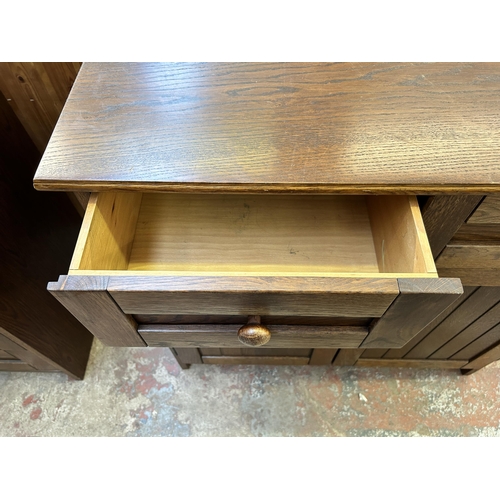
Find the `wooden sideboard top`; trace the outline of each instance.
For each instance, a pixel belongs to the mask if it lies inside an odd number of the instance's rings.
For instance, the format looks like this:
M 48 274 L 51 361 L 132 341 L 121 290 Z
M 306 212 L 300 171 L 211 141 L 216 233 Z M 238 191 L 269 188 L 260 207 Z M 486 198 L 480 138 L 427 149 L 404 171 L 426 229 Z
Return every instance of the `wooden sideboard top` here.
M 34 181 L 35 187 L 42 190 L 88 190 L 125 189 L 147 191 L 198 191 L 393 193 L 432 194 L 466 192 L 500 192 L 500 63 L 264 63 L 84 63 L 41 162 Z

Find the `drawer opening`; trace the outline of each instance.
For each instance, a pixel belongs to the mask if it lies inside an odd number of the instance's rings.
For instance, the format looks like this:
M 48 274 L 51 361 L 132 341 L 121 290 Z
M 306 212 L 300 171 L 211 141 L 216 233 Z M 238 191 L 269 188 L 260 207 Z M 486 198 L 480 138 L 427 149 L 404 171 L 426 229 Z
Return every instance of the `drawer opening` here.
M 70 274 L 169 275 L 237 275 L 282 276 L 437 277 L 436 271 L 416 196 L 275 195 L 219 194 L 185 194 L 171 193 L 145 194 L 130 192 L 104 192 L 91 195 L 71 264 Z

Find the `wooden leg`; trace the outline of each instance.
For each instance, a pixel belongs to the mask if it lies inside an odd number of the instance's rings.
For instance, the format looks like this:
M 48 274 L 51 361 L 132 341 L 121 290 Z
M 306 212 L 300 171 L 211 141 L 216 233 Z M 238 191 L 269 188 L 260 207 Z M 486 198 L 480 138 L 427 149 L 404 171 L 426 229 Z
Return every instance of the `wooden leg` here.
M 333 366 L 354 366 L 363 352 L 364 352 L 364 349 L 340 349 L 333 362 Z
M 183 369 L 187 369 L 193 364 L 202 364 L 202 359 L 199 350 L 196 348 L 171 348 L 171 351 L 179 364 Z

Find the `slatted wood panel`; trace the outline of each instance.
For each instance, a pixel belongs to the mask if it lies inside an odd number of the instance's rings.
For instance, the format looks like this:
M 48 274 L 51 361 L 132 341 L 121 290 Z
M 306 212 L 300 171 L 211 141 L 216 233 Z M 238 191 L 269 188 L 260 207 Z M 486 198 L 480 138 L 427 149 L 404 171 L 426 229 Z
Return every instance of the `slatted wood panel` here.
M 470 325 L 464 329 L 439 349 L 428 357 L 432 359 L 448 359 L 460 350 L 463 356 L 455 357 L 455 359 L 471 359 L 478 351 L 467 354 L 467 348 L 464 352 L 465 347 L 474 342 L 480 337 L 485 335 L 491 329 L 500 323 L 500 303 L 498 303 L 487 311 L 480 317 Z M 496 342 L 495 338 L 490 345 Z
M 403 357 L 410 359 L 425 359 L 429 357 L 446 343 L 470 325 L 492 307 L 500 300 L 500 289 L 491 287 L 480 287 L 477 291 L 470 296 L 461 306 L 454 311 L 439 325 L 431 332 L 418 344 Z
M 386 366 L 443 369 L 453 369 L 462 368 L 464 374 L 469 374 L 500 358 L 500 287 L 465 287 L 463 297 L 449 307 L 403 348 L 386 350 L 366 349 L 354 363 L 358 366 Z M 350 354 L 349 350 L 340 350 Z
M 447 308 L 422 330 L 409 342 L 402 347 L 397 349 L 381 350 L 376 350 L 367 349 L 362 356 L 364 358 L 375 358 L 398 359 L 402 358 L 431 332 L 469 297 L 473 292 L 477 290 L 477 287 L 464 287 L 464 294 Z
M 500 244 L 500 224 L 474 224 L 468 223 L 462 225 L 450 241 L 450 245 L 464 246 L 467 245 L 477 245 Z
M 463 359 L 470 360 L 474 358 L 481 353 L 489 349 L 493 345 L 497 344 L 500 340 L 500 325 L 497 325 L 478 337 L 478 338 L 466 346 L 451 357 L 451 359 Z
M 334 359 L 333 364 L 335 366 L 354 366 L 363 352 L 363 350 L 361 349 L 340 349 Z
M 314 349 L 310 358 L 309 365 L 328 365 L 332 363 L 334 358 L 338 351 L 337 349 Z
M 462 373 L 467 374 L 471 374 L 489 364 L 495 361 L 500 360 L 500 344 L 497 344 L 487 350 L 471 360 L 469 363 L 462 368 Z
M 1 350 L 0 351 L 0 360 L 17 359 L 13 355 L 8 353 L 8 352 Z
M 367 348 L 401 348 L 431 322 L 439 314 L 463 295 L 463 289 L 459 280 L 450 278 L 446 279 L 398 279 L 400 294 L 381 318 L 375 322 L 368 335 L 360 347 Z
M 486 242 L 486 244 L 449 244 L 441 254 L 436 263 L 439 275 L 443 277 L 449 277 L 454 276 L 460 278 L 464 285 L 477 286 L 500 286 L 500 246 L 499 242 Z
M 477 208 L 472 215 L 468 220 L 467 223 L 480 224 L 500 224 L 500 195 L 488 195 Z

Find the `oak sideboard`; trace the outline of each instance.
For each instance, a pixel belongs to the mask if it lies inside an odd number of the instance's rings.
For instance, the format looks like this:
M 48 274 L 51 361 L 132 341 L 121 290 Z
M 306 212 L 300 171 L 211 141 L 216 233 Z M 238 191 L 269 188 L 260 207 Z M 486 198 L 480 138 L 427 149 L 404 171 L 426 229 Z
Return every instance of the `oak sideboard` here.
M 184 63 L 84 63 L 34 178 L 35 189 L 91 193 L 68 273 L 48 285 L 48 290 L 95 336 L 109 346 L 169 346 L 183 368 L 194 363 L 389 366 L 460 369 L 469 374 L 500 357 L 500 64 L 417 63 Z

